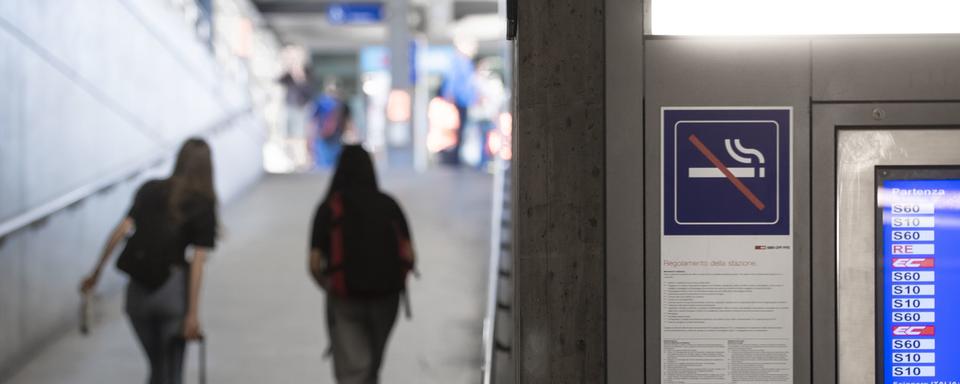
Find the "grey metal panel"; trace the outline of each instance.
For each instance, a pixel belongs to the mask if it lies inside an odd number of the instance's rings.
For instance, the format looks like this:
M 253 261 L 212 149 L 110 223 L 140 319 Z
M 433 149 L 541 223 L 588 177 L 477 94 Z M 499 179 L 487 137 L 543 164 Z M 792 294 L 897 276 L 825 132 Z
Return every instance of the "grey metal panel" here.
M 29 54 L 22 57 L 26 69 L 24 79 L 24 96 L 22 102 L 23 124 L 19 126 L 22 143 L 21 156 L 24 172 L 23 189 L 25 202 L 30 209 L 50 201 L 102 175 L 136 161 L 142 161 L 144 154 L 152 152 L 156 146 L 92 97 L 35 55 Z
M 2 120 L 19 119 L 19 124 L 0 124 L 5 129 L 15 129 L 20 142 L 15 155 L 25 166 L 27 179 L 14 183 L 1 183 L 0 212 L 8 206 L 6 185 L 19 186 L 25 204 L 33 207 L 51 200 L 77 186 L 130 162 L 139 160 L 158 144 L 173 144 L 248 103 L 249 97 L 241 84 L 233 81 L 214 63 L 206 46 L 199 42 L 191 29 L 183 27 L 183 19 L 175 12 L 167 12 L 163 5 L 144 2 L 112 2 L 93 8 L 73 3 L 52 6 L 46 2 L 14 2 L 4 5 L 0 14 L 0 43 L 5 49 L 0 52 L 0 66 L 4 66 L 3 76 L 12 76 L 4 83 L 7 96 L 0 96 Z M 2 161 L 0 167 L 0 182 L 4 174 L 12 162 Z M 98 47 L 98 55 L 88 54 L 91 46 Z M 85 167 L 68 167 L 81 162 Z M 4 148 L 0 156 L 12 153 Z
M 643 2 L 628 0 L 606 0 L 605 24 L 606 32 L 606 91 L 606 226 L 607 355 L 608 383 L 644 383 L 644 277 L 643 166 L 643 24 Z
M 81 249 L 83 231 L 82 205 L 65 210 L 59 214 L 37 224 L 21 238 L 24 242 L 22 250 L 24 289 L 22 293 L 23 306 L 22 310 L 24 323 L 21 331 L 26 344 L 33 345 L 43 344 L 52 335 L 75 319 L 79 302 L 79 294 L 76 294 L 77 284 L 83 275 L 91 269 L 93 259 Z
M 879 128 L 897 128 L 902 129 L 956 126 L 960 125 L 960 104 L 956 103 L 877 103 L 879 104 L 817 105 L 813 106 L 812 143 L 816 150 L 812 158 L 812 197 L 817 203 L 812 206 L 812 262 L 813 330 L 814 382 L 829 384 L 840 382 L 846 383 L 859 375 L 856 370 L 845 371 L 845 365 L 863 364 L 856 355 L 864 350 L 841 345 L 840 352 L 845 352 L 847 356 L 838 354 L 839 334 L 847 331 L 843 327 L 866 327 L 873 330 L 874 323 L 860 324 L 863 320 L 854 314 L 852 318 L 838 319 L 838 293 L 837 277 L 847 275 L 838 271 L 837 214 L 837 138 L 838 129 Z M 873 291 L 858 293 L 870 295 L 868 301 L 873 302 Z M 874 115 L 882 115 L 883 119 L 876 119 Z
M 835 225 L 833 195 L 835 188 L 835 134 L 832 123 L 837 118 L 828 110 L 824 110 L 825 106 L 813 106 L 811 129 L 811 144 L 813 149 L 811 160 L 811 199 L 817 203 L 811 205 L 811 303 L 813 310 L 811 314 L 811 351 L 814 358 L 812 362 L 813 374 L 813 382 L 820 384 L 836 384 L 836 331 L 835 327 L 836 289 L 836 272 L 833 257 L 835 246 Z
M 0 222 L 25 210 L 22 188 L 23 183 L 22 140 L 24 130 L 21 125 L 22 115 L 23 82 L 22 77 L 23 71 L 22 50 L 6 35 L 0 34 L 0 47 L 4 47 L 0 54 L 0 83 L 4 89 L 0 93 Z
M 22 347 L 23 339 L 20 331 L 22 326 L 22 297 L 23 283 L 21 246 L 19 240 L 13 239 L 0 240 L 0 362 L 9 360 L 15 357 Z M 0 380 L 7 376 L 4 365 L 0 363 Z
M 960 36 L 946 36 L 826 38 L 812 40 L 813 71 L 812 90 L 813 101 L 877 101 L 960 100 Z
M 647 367 L 659 367 L 660 295 L 659 285 L 660 225 L 660 108 L 664 106 L 794 106 L 794 269 L 795 383 L 811 383 L 810 345 L 803 341 L 811 339 L 810 331 L 809 208 L 810 201 L 807 187 L 809 178 L 809 80 L 810 72 L 809 41 L 804 39 L 648 39 L 645 48 L 645 154 L 646 185 L 645 189 L 646 219 L 646 303 Z M 647 369 L 647 382 L 660 383 L 660 369 Z

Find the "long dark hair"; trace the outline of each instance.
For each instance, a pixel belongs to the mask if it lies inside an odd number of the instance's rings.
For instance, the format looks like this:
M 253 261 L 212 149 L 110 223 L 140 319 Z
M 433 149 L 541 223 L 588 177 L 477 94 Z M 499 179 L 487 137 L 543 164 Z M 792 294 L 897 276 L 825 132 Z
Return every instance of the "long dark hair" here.
M 216 204 L 217 198 L 213 181 L 213 170 L 210 146 L 201 138 L 190 138 L 182 145 L 178 154 L 172 175 L 167 179 L 170 189 L 168 205 L 171 218 L 178 222 L 182 219 L 182 204 L 189 197 L 197 196 L 206 199 Z
M 373 165 L 371 158 L 368 152 L 359 145 L 345 145 L 342 149 L 335 172 L 324 201 L 328 201 L 335 193 L 347 191 L 375 191 L 379 190 Z

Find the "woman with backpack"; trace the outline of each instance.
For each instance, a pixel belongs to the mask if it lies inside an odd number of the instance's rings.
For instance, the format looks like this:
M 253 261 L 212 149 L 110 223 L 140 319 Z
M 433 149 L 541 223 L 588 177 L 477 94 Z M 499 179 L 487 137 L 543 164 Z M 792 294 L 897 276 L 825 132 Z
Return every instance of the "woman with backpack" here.
M 415 261 L 410 232 L 402 210 L 395 200 L 379 190 L 370 156 L 361 146 L 349 145 L 344 147 L 328 191 L 315 213 L 309 257 L 309 269 L 314 279 L 327 293 L 327 321 L 336 380 L 340 384 L 375 384 L 379 382 L 379 373 L 385 348 L 396 319 L 401 299 L 405 293 L 406 277 L 413 270 Z
M 210 146 L 201 139 L 194 138 L 186 141 L 180 149 L 172 175 L 166 179 L 149 181 L 142 185 L 137 192 L 129 212 L 111 234 L 93 272 L 83 280 L 80 291 L 86 294 L 93 290 L 105 265 L 116 246 L 132 232 L 117 262 L 117 267 L 129 275 L 130 279 L 126 289 L 125 309 L 150 365 L 149 384 L 178 384 L 182 382 L 183 361 L 186 341 L 202 338 L 199 320 L 199 293 L 207 250 L 214 248 L 217 231 L 217 214 Z M 189 246 L 192 246 L 192 258 L 185 258 Z

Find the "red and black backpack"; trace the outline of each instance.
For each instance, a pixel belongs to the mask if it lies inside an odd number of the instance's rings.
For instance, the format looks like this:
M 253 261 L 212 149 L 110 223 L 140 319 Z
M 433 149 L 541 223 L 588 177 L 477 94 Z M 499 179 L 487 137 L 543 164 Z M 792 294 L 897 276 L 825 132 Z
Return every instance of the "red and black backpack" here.
M 329 289 L 335 295 L 354 298 L 374 298 L 405 291 L 407 275 L 415 268 L 409 233 L 399 208 L 391 198 L 378 192 L 373 197 L 359 198 L 340 193 L 334 194 L 330 200 L 331 225 L 329 235 L 330 248 L 326 255 L 328 268 L 324 271 L 329 280 Z

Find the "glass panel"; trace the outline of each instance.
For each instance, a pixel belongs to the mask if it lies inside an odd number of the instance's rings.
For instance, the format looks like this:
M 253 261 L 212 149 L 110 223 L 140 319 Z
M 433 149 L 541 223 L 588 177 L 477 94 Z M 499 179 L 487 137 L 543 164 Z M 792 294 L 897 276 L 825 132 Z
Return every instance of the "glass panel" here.
M 875 382 L 875 249 L 874 222 L 876 209 L 874 167 L 878 165 L 913 165 L 960 164 L 960 153 L 956 149 L 956 143 L 960 142 L 960 130 L 936 129 L 912 129 L 878 130 L 857 129 L 839 131 L 837 139 L 837 261 L 838 383 L 860 383 Z

